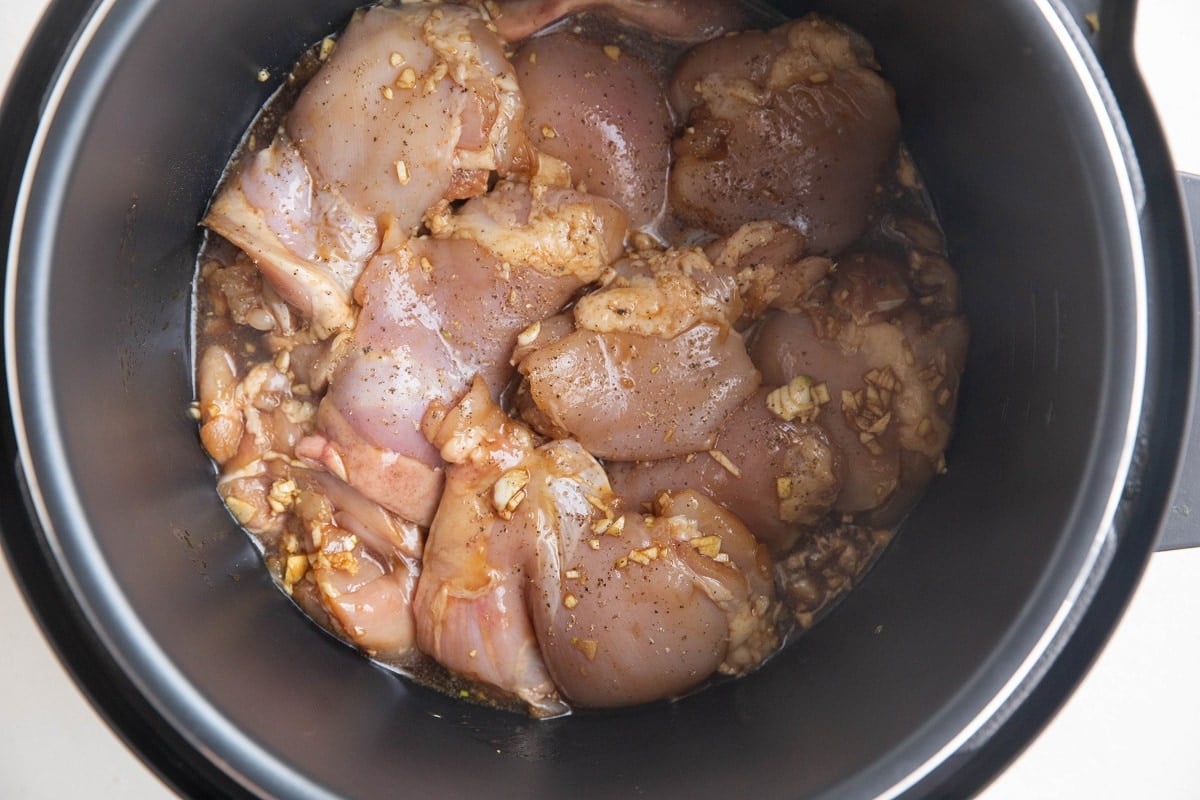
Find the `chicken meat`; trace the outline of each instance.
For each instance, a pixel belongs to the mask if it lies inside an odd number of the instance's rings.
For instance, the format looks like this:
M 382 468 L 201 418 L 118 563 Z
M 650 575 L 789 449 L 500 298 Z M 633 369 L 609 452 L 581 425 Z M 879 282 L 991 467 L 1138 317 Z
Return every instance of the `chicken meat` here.
M 832 255 L 850 245 L 867 227 L 882 169 L 896 151 L 899 122 L 893 91 L 878 73 L 871 49 L 862 38 L 845 27 L 814 15 L 764 32 L 751 31 L 712 40 L 692 49 L 677 67 L 670 94 L 674 110 L 687 124 L 675 142 L 669 189 L 670 208 L 686 225 L 724 235 L 749 222 L 771 220 L 791 225 L 806 236 L 813 254 Z
M 626 513 L 621 498 L 614 496 L 602 465 L 573 439 L 544 442 L 497 407 L 479 379 L 456 407 L 432 406 L 423 427 L 449 465 L 445 497 L 431 527 L 416 597 L 418 641 L 422 649 L 448 668 L 525 702 L 536 716 L 555 715 L 573 706 L 596 708 L 620 706 L 677 696 L 703 683 L 715 673 L 739 675 L 752 670 L 777 649 L 779 615 L 766 550 L 734 516 L 703 496 L 688 492 L 658 497 L 655 514 Z

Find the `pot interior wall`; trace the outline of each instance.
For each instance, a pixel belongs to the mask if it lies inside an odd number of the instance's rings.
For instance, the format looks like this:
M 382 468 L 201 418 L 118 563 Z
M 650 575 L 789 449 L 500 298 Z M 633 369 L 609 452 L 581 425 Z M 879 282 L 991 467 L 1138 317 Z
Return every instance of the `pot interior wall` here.
M 545 795 L 809 796 L 835 790 L 873 791 L 887 787 L 941 747 L 981 709 L 1033 647 L 1087 556 L 1119 469 L 1135 362 L 1130 247 L 1111 163 L 1088 99 L 1043 17 L 1028 3 L 832 1 L 821 5 L 867 33 L 898 93 L 907 139 L 936 201 L 960 276 L 974 336 L 949 466 L 869 579 L 819 627 L 755 676 L 673 705 L 539 723 L 456 703 L 380 671 L 319 632 L 267 581 L 257 556 L 216 500 L 212 475 L 189 418 L 188 289 L 205 201 L 248 120 L 275 83 L 255 80 L 261 66 L 281 76 L 299 48 L 344 24 L 352 4 L 335 1 L 118 2 L 89 43 L 44 144 L 23 233 L 16 308 L 22 419 L 59 556 L 97 626 L 155 704 L 233 773 L 260 790 L 286 794 L 312 783 L 351 797 L 419 790 L 428 796 L 457 796 L 505 785 Z

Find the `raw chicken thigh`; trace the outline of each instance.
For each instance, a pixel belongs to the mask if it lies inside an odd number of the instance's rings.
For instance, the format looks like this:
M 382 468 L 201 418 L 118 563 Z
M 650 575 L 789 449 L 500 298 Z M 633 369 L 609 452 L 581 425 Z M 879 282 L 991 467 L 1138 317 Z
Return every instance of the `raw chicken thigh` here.
M 771 312 L 758 330 L 751 352 L 768 385 L 787 385 L 798 377 L 821 381 L 839 414 L 822 412 L 820 422 L 846 459 L 846 478 L 833 508 L 852 513 L 878 509 L 895 494 L 912 497 L 910 482 L 923 486 L 934 470 L 941 467 L 942 454 L 948 444 L 959 381 L 966 357 L 967 327 L 961 315 L 931 319 L 921 313 L 919 300 L 910 292 L 895 263 L 877 256 L 857 256 L 847 260 L 832 289 L 832 296 L 806 313 Z
M 677 495 L 660 494 L 651 514 L 625 513 L 609 521 L 607 512 L 593 523 L 592 536 L 559 540 L 557 581 L 543 571 L 537 580 L 534 610 L 548 667 L 563 695 L 578 706 L 598 708 L 630 705 L 689 692 L 715 674 L 739 676 L 753 669 L 778 648 L 777 607 L 768 558 L 765 549 L 733 514 L 700 494 L 685 491 Z
M 674 126 L 662 79 L 634 54 L 622 51 L 617 45 L 592 43 L 564 30 L 530 40 L 513 56 L 519 82 L 529 99 L 524 125 L 530 141 L 542 152 L 568 163 L 573 181 L 597 195 L 611 199 L 629 213 L 631 228 L 645 228 L 656 222 L 665 209 L 670 136 Z
M 602 470 L 576 470 L 570 460 L 536 452 L 532 433 L 511 420 L 493 403 L 484 384 L 477 380 L 472 390 L 453 409 L 439 403 L 432 405 L 423 428 L 450 465 L 445 495 L 431 527 L 424 557 L 425 571 L 415 600 L 420 648 L 450 670 L 520 699 L 538 716 L 553 716 L 566 711 L 542 658 L 531 616 L 528 588 L 531 570 L 535 570 L 540 536 L 560 537 L 560 527 L 586 524 L 588 508 L 585 498 L 588 480 L 603 480 Z M 561 495 L 545 491 L 544 484 L 566 478 L 572 491 Z
M 877 74 L 870 48 L 858 35 L 837 24 L 812 16 L 766 32 L 752 31 L 712 40 L 693 49 L 678 66 L 671 89 L 672 107 L 687 122 L 682 135 L 674 142 L 675 158 L 670 180 L 670 206 L 686 225 L 728 235 L 745 223 L 770 219 L 793 226 L 807 237 L 811 252 L 827 256 L 844 249 L 865 230 L 882 168 L 896 150 L 899 121 L 891 87 Z
M 740 314 L 741 304 L 733 278 L 718 274 L 701 251 L 685 249 L 647 256 L 634 256 L 618 264 L 608 285 L 580 299 L 573 309 L 575 329 L 557 338 L 541 337 L 519 352 L 518 367 L 524 378 L 516 404 L 543 435 L 574 437 L 596 456 L 617 460 L 659 459 L 709 448 L 728 416 L 757 388 L 761 378 L 748 357 L 741 335 L 730 327 Z
M 830 442 L 828 433 L 821 427 L 779 417 L 770 409 L 770 392 L 762 388 L 749 397 L 720 430 L 711 451 L 699 455 L 691 454 L 658 461 L 625 462 L 612 465 L 609 471 L 615 492 L 637 503 L 651 502 L 662 490 L 693 490 L 713 499 L 732 512 L 775 554 L 787 552 L 805 527 L 816 526 L 831 508 L 841 489 L 845 473 L 842 452 Z
M 317 180 L 290 138 L 282 132 L 272 145 L 250 158 L 233 184 L 215 199 L 204 224 L 240 247 L 254 260 L 271 286 L 307 320 L 322 338 L 353 325 L 350 292 L 367 259 L 379 247 L 380 235 L 376 220 L 354 208 L 338 191 L 317 189 Z
M 416 525 L 402 521 L 373 503 L 331 474 L 295 469 L 290 485 L 274 488 L 278 504 L 294 509 L 296 547 L 285 570 L 284 585 L 294 589 L 296 577 L 307 565 L 314 597 L 346 638 L 374 657 L 395 659 L 409 655 L 415 643 L 415 624 L 412 605 L 420 569 L 423 538 Z
M 718 680 L 752 673 L 857 582 L 945 460 L 968 339 L 954 272 L 912 164 L 899 144 L 896 105 L 866 42 L 843 25 L 815 16 L 756 32 L 744 7 L 715 0 L 466 0 L 369 7 L 313 52 L 290 109 L 276 108 L 261 148 L 236 158 L 202 223 L 212 232 L 197 278 L 197 417 L 201 442 L 218 466 L 218 494 L 256 543 L 279 586 L 317 623 L 379 662 L 463 695 L 543 717 L 678 698 Z
M 215 199 L 204 224 L 250 254 L 281 296 L 296 306 L 322 338 L 353 324 L 351 289 L 388 228 L 415 233 L 427 209 L 439 201 L 481 194 L 492 170 L 505 173 L 523 168 L 528 160 L 520 119 L 522 105 L 513 69 L 504 55 L 502 43 L 478 13 L 465 7 L 418 4 L 394 8 L 378 6 L 356 13 L 317 76 L 304 88 L 274 143 L 251 158 Z
M 513 71 L 500 40 L 477 11 L 452 5 L 404 4 L 398 7 L 377 6 L 358 13 L 344 32 L 319 77 L 310 82 L 287 118 L 286 130 L 317 173 L 359 209 L 376 217 L 389 216 L 402 231 L 415 231 L 425 211 L 440 200 L 470 197 L 482 192 L 492 171 L 508 174 L 523 167 L 526 157 L 520 124 L 523 105 Z
M 624 229 L 623 214 L 608 202 L 566 190 L 553 190 L 557 204 L 551 209 L 530 198 L 529 187 L 510 186 L 497 201 L 482 197 L 468 202 L 460 215 L 477 223 L 473 226 L 444 221 L 446 238 L 418 238 L 373 259 L 357 285 L 358 324 L 343 346 L 345 354 L 332 378 L 316 422 L 323 437 L 311 437 L 301 445 L 301 454 L 320 461 L 378 503 L 421 525 L 429 525 L 442 492 L 442 461 L 418 429 L 430 401 L 453 402 L 465 391 L 474 375 L 482 376 L 497 396 L 513 374 L 508 358 L 521 331 L 562 307 L 587 280 L 596 276 L 618 252 Z M 572 262 L 557 258 L 553 243 L 543 248 L 538 223 L 557 233 L 563 217 L 589 240 L 587 245 L 571 249 Z M 516 203 L 525 213 L 510 215 L 507 237 L 496 237 L 493 213 Z M 566 274 L 554 275 L 539 271 L 557 266 Z M 520 248 L 526 237 L 539 246 Z M 495 243 L 500 254 L 485 246 Z
M 776 609 L 769 560 L 761 546 L 733 515 L 695 493 L 660 497 L 655 516 L 623 512 L 623 503 L 611 492 L 603 467 L 574 440 L 562 439 L 538 446 L 536 437 L 497 408 L 479 380 L 465 398 L 451 410 L 435 404 L 425 422 L 426 431 L 450 464 L 445 497 L 431 528 L 416 603 L 420 647 L 447 667 L 524 700 L 537 716 L 563 712 L 562 698 L 585 708 L 627 705 L 684 693 L 718 671 L 736 676 L 754 667 L 777 647 Z

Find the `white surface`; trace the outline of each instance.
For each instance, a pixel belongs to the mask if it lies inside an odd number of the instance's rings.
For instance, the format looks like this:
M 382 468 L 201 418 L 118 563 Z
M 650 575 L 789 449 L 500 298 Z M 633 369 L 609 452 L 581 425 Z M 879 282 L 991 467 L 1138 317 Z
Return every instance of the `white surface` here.
M 1200 737 L 1200 550 L 1156 554 L 1130 609 L 1098 663 L 1058 717 L 1009 770 L 982 794 L 983 800 L 1052 800 L 1126 798 L 1189 800 L 1200 797 L 1200 760 L 1195 757 Z M 0 567 L 0 798 L 51 800 L 76 796 L 160 800 L 172 796 L 113 736 L 71 683 L 40 635 L 18 594 L 6 567 Z M 1155 94 L 1179 168 L 1200 174 L 1200 74 L 1194 59 L 1200 25 L 1200 4 L 1194 0 L 1141 0 L 1137 44 L 1146 77 Z M 44 2 L 0 0 L 0 84 L 5 80 Z

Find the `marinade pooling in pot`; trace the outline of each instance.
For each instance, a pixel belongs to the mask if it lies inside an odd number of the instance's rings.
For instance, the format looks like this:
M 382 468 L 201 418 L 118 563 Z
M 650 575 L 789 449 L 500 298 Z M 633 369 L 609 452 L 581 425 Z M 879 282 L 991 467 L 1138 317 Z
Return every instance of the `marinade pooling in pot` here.
M 680 697 L 723 677 L 745 676 L 806 629 L 860 578 L 932 477 L 943 469 L 967 342 L 954 273 L 919 179 L 900 142 L 896 101 L 864 39 L 835 21 L 813 15 L 784 23 L 738 5 L 651 0 L 413 4 L 361 8 L 344 31 L 308 52 L 243 140 L 202 222 L 210 233 L 198 260 L 196 291 L 197 414 L 202 444 L 218 466 L 217 491 L 258 546 L 274 579 L 315 622 L 376 661 L 455 694 L 544 716 Z

